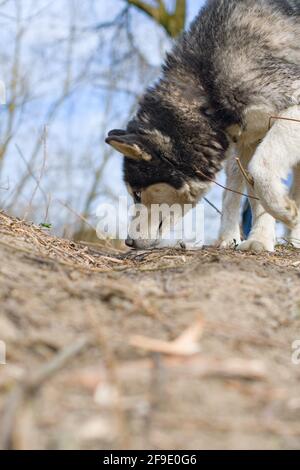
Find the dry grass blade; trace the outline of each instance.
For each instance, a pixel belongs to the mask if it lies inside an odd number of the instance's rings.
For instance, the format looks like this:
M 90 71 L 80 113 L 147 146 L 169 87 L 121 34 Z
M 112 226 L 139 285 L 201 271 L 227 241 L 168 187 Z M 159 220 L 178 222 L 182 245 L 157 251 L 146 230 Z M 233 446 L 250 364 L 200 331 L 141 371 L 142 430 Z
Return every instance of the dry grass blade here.
M 270 116 L 269 121 L 269 130 L 271 129 L 272 125 L 272 121 L 279 120 L 288 121 L 296 123 L 300 123 L 300 120 L 292 118 L 290 118 L 279 116 Z
M 264 363 L 259 360 L 236 358 L 223 359 L 206 357 L 196 357 L 191 360 L 189 364 L 188 363 L 182 364 L 191 374 L 200 377 L 212 377 L 249 380 L 262 380 L 266 378 L 266 368 Z M 175 368 L 178 365 L 174 364 Z
M 239 168 L 241 172 L 248 184 L 252 187 L 254 187 L 254 180 L 252 176 L 243 166 L 239 158 L 236 158 L 236 160 L 238 164 Z
M 36 251 L 39 258 L 45 257 L 48 261 L 52 260 L 59 264 L 63 264 L 71 268 L 82 269 L 93 271 L 101 271 L 109 269 L 116 264 L 116 255 L 112 256 L 112 262 L 110 259 L 110 250 L 107 249 L 104 257 L 102 252 L 98 253 L 96 250 L 71 241 L 52 237 L 49 232 L 32 224 L 26 223 L 25 221 L 12 218 L 3 213 L 0 213 L 0 223 L 2 235 L 5 234 L 5 239 L 3 236 L 0 243 L 7 246 L 13 251 L 28 252 L 33 258 Z M 120 258 L 119 264 L 126 263 Z M 14 243 L 9 243 L 12 238 Z M 18 237 L 17 244 L 15 238 Z M 33 251 L 33 244 L 35 249 Z

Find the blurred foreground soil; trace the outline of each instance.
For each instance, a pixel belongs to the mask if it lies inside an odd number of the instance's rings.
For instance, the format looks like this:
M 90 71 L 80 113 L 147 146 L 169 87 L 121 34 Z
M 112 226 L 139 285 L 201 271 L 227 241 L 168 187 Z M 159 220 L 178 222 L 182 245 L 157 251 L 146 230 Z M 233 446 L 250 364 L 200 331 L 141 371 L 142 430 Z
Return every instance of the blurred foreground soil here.
M 6 343 L 6 365 L 0 365 L 0 448 L 31 449 L 300 449 L 300 366 L 292 363 L 292 345 L 300 336 L 300 252 L 283 246 L 274 254 L 247 254 L 210 248 L 195 252 L 167 251 L 127 253 L 95 245 L 77 244 L 51 237 L 47 231 L 0 214 L 0 300 L 0 340 Z

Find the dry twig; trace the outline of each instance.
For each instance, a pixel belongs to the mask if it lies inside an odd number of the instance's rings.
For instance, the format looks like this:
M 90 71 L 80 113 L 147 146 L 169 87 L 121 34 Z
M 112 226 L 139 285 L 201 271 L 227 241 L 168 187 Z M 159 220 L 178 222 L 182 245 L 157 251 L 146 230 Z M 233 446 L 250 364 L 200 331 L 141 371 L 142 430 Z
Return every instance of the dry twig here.
M 243 166 L 240 160 L 240 158 L 236 158 L 238 165 L 242 174 L 249 185 L 249 186 L 254 187 L 254 180 L 252 176 Z M 259 200 L 258 197 L 257 199 Z
M 64 350 L 60 351 L 53 359 L 39 369 L 37 372 L 30 375 L 13 389 L 4 405 L 4 411 L 0 426 L 0 449 L 4 450 L 14 448 L 14 434 L 19 413 L 22 408 L 26 406 L 27 401 L 32 398 L 38 389 L 48 380 L 59 371 L 65 367 L 68 363 L 81 353 L 87 346 L 90 341 L 86 338 L 81 338 L 80 340 L 67 346 Z

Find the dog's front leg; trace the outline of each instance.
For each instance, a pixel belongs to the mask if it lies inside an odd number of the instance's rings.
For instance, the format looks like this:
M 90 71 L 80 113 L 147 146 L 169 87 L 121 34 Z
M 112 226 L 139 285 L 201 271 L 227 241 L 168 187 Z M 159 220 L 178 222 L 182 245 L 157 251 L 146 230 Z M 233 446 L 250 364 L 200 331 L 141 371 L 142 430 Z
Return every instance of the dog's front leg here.
M 230 191 L 224 190 L 221 224 L 219 238 L 217 244 L 219 248 L 233 248 L 241 242 L 240 223 L 240 210 L 241 196 Z M 236 191 L 243 192 L 245 186 L 243 177 L 239 169 L 236 161 L 233 155 L 231 155 L 226 162 L 226 186 Z
M 254 180 L 254 188 L 255 194 L 259 197 L 264 209 L 276 219 L 281 221 L 286 224 L 289 228 L 294 229 L 299 225 L 299 211 L 296 202 L 289 198 L 286 187 L 283 180 L 287 179 L 289 172 L 300 162 L 300 123 L 286 120 L 277 120 L 262 142 L 257 148 L 249 166 L 249 170 Z M 300 106 L 293 106 L 281 114 L 283 118 L 300 119 Z
M 243 166 L 247 167 L 250 160 L 255 150 L 256 146 L 249 146 L 245 147 L 231 149 L 230 154 L 227 160 L 225 169 L 226 171 L 226 186 L 229 190 L 224 190 L 223 199 L 223 206 L 220 232 L 217 244 L 218 248 L 231 248 L 239 245 L 241 241 L 240 218 L 240 209 L 242 196 L 231 191 L 229 189 L 243 193 L 246 186 L 244 177 L 241 172 L 236 160 L 237 155 L 238 156 Z

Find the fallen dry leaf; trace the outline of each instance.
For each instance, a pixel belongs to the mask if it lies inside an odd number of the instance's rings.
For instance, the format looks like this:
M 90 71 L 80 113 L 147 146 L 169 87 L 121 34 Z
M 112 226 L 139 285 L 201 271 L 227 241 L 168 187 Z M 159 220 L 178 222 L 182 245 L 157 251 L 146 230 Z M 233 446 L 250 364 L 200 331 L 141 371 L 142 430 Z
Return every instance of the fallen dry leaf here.
M 129 342 L 131 346 L 149 351 L 150 352 L 155 352 L 168 355 L 189 356 L 199 353 L 200 349 L 199 340 L 203 334 L 204 322 L 202 318 L 199 318 L 196 322 L 184 331 L 176 340 L 169 342 L 155 339 L 143 336 L 132 336 Z

